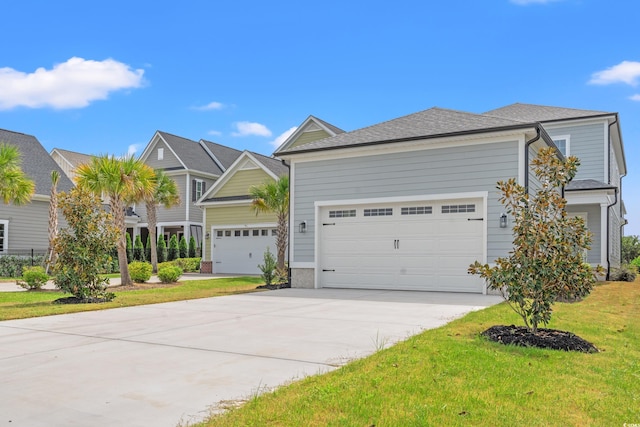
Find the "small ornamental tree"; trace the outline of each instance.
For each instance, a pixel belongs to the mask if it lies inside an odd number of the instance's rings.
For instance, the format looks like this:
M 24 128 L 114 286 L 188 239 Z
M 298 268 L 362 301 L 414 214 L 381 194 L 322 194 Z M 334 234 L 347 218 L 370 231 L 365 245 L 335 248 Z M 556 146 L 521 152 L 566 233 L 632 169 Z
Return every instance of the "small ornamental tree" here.
M 528 330 L 536 333 L 540 324 L 547 325 L 551 317 L 553 303 L 559 298 L 581 298 L 589 294 L 595 282 L 596 278 L 589 264 L 585 263 L 583 257 L 586 250 L 590 249 L 591 234 L 587 229 L 583 219 L 578 217 L 569 218 L 565 210 L 566 202 L 560 191 L 575 175 L 580 161 L 574 156 L 561 160 L 556 154 L 554 148 L 543 148 L 532 162 L 533 168 L 540 185 L 535 194 L 530 195 L 526 188 L 516 183 L 514 178 L 498 182 L 497 187 L 502 194 L 500 201 L 513 217 L 513 249 L 508 257 L 498 258 L 493 267 L 476 262 L 470 266 L 469 273 L 479 275 L 486 280 L 489 288 L 500 291 L 503 297 L 517 314 L 521 316 Z M 597 266 L 596 272 L 601 273 L 603 268 Z
M 59 205 L 69 227 L 60 230 L 54 241 L 54 249 L 57 256 L 56 262 L 53 266 L 54 282 L 59 289 L 72 294 L 80 300 L 90 300 L 94 298 L 111 299 L 113 295 L 106 292 L 107 278 L 101 276 L 105 265 L 110 261 L 114 243 L 118 237 L 117 228 L 113 226 L 113 219 L 110 213 L 105 212 L 101 206 L 101 199 L 77 186 L 67 194 L 61 193 L 59 199 Z
M 145 250 L 143 245 L 141 239 L 140 235 L 136 235 L 133 251 L 133 259 L 136 261 L 145 261 Z
M 191 236 L 189 240 L 188 253 L 188 257 L 191 258 L 195 258 L 196 256 L 196 247 L 197 249 L 196 241 L 194 237 L 195 236 Z
M 188 246 L 187 241 L 185 236 L 183 235 L 180 240 L 179 243 L 179 258 L 187 258 L 188 256 Z
M 167 250 L 166 243 L 164 237 L 165 236 L 159 236 L 158 239 L 156 247 L 157 249 L 157 259 L 158 263 L 161 263 L 167 261 Z
M 176 234 L 172 235 L 169 241 L 168 256 L 168 261 L 172 261 L 178 258 L 179 252 L 179 246 L 177 236 Z

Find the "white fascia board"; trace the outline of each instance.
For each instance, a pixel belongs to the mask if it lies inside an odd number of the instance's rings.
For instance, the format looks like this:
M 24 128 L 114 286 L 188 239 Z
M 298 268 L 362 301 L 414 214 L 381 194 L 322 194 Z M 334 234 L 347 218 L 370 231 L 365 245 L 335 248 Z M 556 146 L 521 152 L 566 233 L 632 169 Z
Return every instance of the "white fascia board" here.
M 291 135 L 273 152 L 277 153 L 282 150 L 285 150 L 291 146 L 300 135 L 306 131 L 308 124 L 312 122 L 318 126 L 323 130 L 328 133 L 330 137 L 337 134 L 314 117 L 310 114 L 297 128 L 292 135 Z
M 352 146 L 343 148 L 337 147 L 330 149 L 311 152 L 284 154 L 278 156 L 283 159 L 292 162 L 300 162 L 350 158 L 373 155 L 380 155 L 446 148 L 508 142 L 517 142 L 530 131 L 535 131 L 534 127 L 514 130 L 486 133 L 481 133 L 450 137 L 430 138 L 417 140 L 388 143 L 382 143 L 370 145 Z
M 615 189 L 604 189 L 602 190 L 569 191 L 565 191 L 565 197 L 568 205 L 587 204 L 601 204 L 603 203 L 610 204 L 615 196 Z
M 235 206 L 250 205 L 253 200 L 248 199 L 244 200 L 219 201 L 204 202 L 196 203 L 194 205 L 204 209 L 209 208 Z
M 219 225 L 213 224 L 211 226 L 211 230 L 222 230 L 233 229 L 256 228 L 272 228 L 277 227 L 277 223 L 250 223 L 246 224 Z
M 579 125 L 597 124 L 603 122 L 607 123 L 615 120 L 615 114 L 611 114 L 609 115 L 604 115 L 597 117 L 592 117 L 561 120 L 545 122 L 541 122 L 542 126 L 546 129 L 556 129 L 570 126 Z
M 198 141 L 199 145 L 209 154 L 212 159 L 220 169 L 223 173 L 226 169 L 225 168 L 215 155 L 207 146 L 204 140 L 200 138 L 200 141 Z
M 315 201 L 314 204 L 317 207 L 356 205 L 391 203 L 400 203 L 420 201 L 445 200 L 480 198 L 484 199 L 488 197 L 488 191 L 479 191 L 477 192 L 449 193 L 403 196 L 378 198 L 356 199 L 335 200 L 323 201 Z

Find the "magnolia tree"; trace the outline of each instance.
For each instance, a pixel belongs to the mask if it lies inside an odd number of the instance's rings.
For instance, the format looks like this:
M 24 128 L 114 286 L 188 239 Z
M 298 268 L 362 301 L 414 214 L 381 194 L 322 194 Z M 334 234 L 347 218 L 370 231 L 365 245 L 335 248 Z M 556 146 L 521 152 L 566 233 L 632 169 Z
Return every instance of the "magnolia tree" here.
M 534 195 L 528 194 L 527 189 L 512 179 L 498 182 L 497 187 L 501 193 L 500 201 L 513 218 L 514 247 L 508 257 L 498 258 L 493 266 L 476 262 L 470 266 L 469 272 L 485 279 L 490 289 L 499 290 L 512 309 L 522 317 L 527 328 L 536 334 L 539 324 L 547 325 L 551 317 L 553 303 L 559 298 L 580 298 L 589 294 L 596 280 L 593 269 L 583 259 L 585 251 L 590 249 L 591 236 L 582 218 L 568 216 L 565 210 L 566 202 L 560 191 L 575 176 L 579 161 L 576 157 L 558 158 L 554 148 L 543 148 L 532 162 L 535 174 L 540 184 Z M 601 274 L 602 270 L 598 265 L 596 272 Z

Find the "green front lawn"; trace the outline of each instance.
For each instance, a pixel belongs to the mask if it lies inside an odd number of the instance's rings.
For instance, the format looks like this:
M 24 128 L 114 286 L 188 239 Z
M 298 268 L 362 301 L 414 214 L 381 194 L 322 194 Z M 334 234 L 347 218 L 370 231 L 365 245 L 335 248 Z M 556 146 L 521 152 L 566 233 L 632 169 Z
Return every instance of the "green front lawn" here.
M 255 277 L 241 277 L 237 278 L 222 278 L 187 281 L 175 286 L 140 290 L 116 291 L 116 298 L 109 303 L 93 304 L 53 304 L 52 301 L 70 295 L 57 291 L 30 291 L 0 292 L 0 320 L 16 319 L 105 309 L 158 303 L 226 295 L 251 292 L 255 291 L 256 286 L 265 283 L 262 279 Z
M 493 343 L 479 337 L 479 333 L 494 324 L 519 324 L 519 317 L 503 304 L 470 314 L 443 327 L 425 332 L 367 358 L 353 362 L 329 374 L 311 377 L 259 397 L 251 397 L 243 406 L 211 419 L 202 426 L 516 426 L 618 426 L 640 422 L 640 280 L 634 283 L 616 282 L 597 286 L 589 297 L 580 303 L 555 305 L 551 328 L 570 331 L 595 344 L 602 352 L 591 354 L 514 347 Z

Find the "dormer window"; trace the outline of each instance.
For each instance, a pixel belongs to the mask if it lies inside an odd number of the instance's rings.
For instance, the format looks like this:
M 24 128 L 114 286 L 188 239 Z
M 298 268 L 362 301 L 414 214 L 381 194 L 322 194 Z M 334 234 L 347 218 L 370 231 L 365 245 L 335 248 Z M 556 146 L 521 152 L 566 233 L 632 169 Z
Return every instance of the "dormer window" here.
M 157 153 L 157 160 L 162 161 L 164 157 L 164 148 L 158 148 Z
M 558 136 L 553 138 L 554 143 L 562 154 L 566 157 L 570 155 L 570 149 L 569 151 L 570 145 L 570 138 L 567 134 L 566 136 Z

